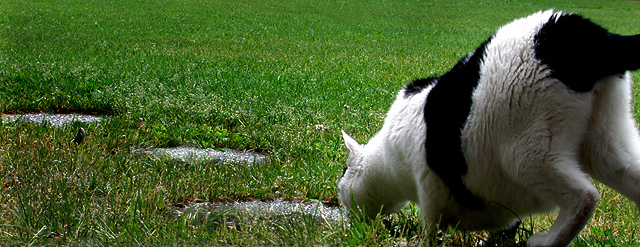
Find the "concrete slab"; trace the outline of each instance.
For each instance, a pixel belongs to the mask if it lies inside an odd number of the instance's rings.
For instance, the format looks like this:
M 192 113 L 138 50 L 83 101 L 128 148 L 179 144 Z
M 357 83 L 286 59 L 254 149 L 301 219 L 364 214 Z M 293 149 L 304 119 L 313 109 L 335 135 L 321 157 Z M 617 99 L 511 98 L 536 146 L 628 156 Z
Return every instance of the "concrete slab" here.
M 174 215 L 179 216 L 191 217 L 197 222 L 232 228 L 242 227 L 244 225 L 249 225 L 258 221 L 276 224 L 285 224 L 293 221 L 311 223 L 322 225 L 334 225 L 339 222 L 346 222 L 348 218 L 341 207 L 329 206 L 319 202 L 299 202 L 280 200 L 274 201 L 223 202 L 212 203 L 208 202 L 195 203 L 178 208 L 174 206 Z
M 33 123 L 37 124 L 48 123 L 55 127 L 59 127 L 61 128 L 69 126 L 77 121 L 82 122 L 88 124 L 99 124 L 104 121 L 105 121 L 105 117 L 98 116 L 78 114 L 61 114 L 39 113 L 31 113 L 27 114 L 6 114 L 1 116 L 2 121 L 17 122 L 24 122 Z
M 150 148 L 133 150 L 135 154 L 145 154 L 151 157 L 170 159 L 185 163 L 197 161 L 210 161 L 218 163 L 233 163 L 250 165 L 255 164 L 264 164 L 268 158 L 264 155 L 249 152 L 227 151 L 222 151 L 210 149 L 201 149 L 193 147 L 183 146 L 172 148 Z

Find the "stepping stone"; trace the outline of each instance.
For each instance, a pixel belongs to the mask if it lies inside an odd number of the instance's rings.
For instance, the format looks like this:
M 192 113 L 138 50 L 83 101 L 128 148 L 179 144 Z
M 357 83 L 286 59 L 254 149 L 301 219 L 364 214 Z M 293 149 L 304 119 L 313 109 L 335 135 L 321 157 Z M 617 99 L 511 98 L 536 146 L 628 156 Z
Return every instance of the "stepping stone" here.
M 341 207 L 329 206 L 319 202 L 298 202 L 279 200 L 274 201 L 223 202 L 218 202 L 214 203 L 206 202 L 195 203 L 180 207 L 174 207 L 174 215 L 190 217 L 197 222 L 218 225 L 224 225 L 231 228 L 237 228 L 260 221 L 278 224 L 286 224 L 295 221 L 313 222 L 319 225 L 333 225 L 339 222 L 346 222 L 348 218 Z
M 32 113 L 28 114 L 6 114 L 0 117 L 1 121 L 36 123 L 34 124 L 48 123 L 55 127 L 60 127 L 60 128 L 69 126 L 75 122 L 79 121 L 88 124 L 99 124 L 106 119 L 103 117 L 90 115 L 76 114 L 60 114 L 38 113 Z
M 201 149 L 193 147 L 181 146 L 180 147 L 170 148 L 151 148 L 134 150 L 134 153 L 139 154 L 145 154 L 157 158 L 173 159 L 174 160 L 185 163 L 197 161 L 212 161 L 218 163 L 234 163 L 250 165 L 255 164 L 265 164 L 267 157 L 264 155 L 249 152 L 227 151 L 222 151 L 210 149 Z

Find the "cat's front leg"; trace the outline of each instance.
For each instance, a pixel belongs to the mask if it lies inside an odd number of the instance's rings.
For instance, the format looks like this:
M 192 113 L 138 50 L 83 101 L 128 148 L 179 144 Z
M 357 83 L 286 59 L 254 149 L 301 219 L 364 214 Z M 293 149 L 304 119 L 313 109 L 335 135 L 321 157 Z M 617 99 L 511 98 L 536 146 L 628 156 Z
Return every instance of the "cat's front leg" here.
M 591 193 L 587 193 L 581 200 L 574 201 L 561 206 L 561 210 L 556 220 L 549 231 L 550 232 L 542 232 L 535 234 L 527 240 L 527 245 L 534 247 L 551 246 L 568 246 L 571 242 L 581 231 L 592 216 L 596 204 L 599 199 L 599 195 Z
M 591 182 L 587 175 L 581 170 L 577 162 L 570 156 L 564 156 L 561 150 L 542 156 L 540 162 L 533 162 L 524 165 L 525 170 L 521 181 L 534 193 L 539 197 L 553 202 L 560 207 L 560 211 L 556 220 L 548 232 L 537 233 L 530 238 L 527 243 L 530 246 L 567 246 L 580 232 L 589 221 L 595 209 L 596 204 L 600 198 L 599 192 Z

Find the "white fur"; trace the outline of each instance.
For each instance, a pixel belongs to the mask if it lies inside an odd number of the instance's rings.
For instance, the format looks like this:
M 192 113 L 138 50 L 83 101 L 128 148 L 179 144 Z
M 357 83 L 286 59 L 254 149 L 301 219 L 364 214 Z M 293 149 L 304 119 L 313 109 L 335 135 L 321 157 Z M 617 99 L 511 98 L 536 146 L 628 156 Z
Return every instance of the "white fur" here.
M 471 230 L 498 229 L 510 226 L 517 218 L 560 208 L 557 220 L 548 232 L 535 234 L 528 241 L 529 246 L 567 246 L 590 219 L 600 194 L 591 182 L 590 177 L 600 181 L 640 204 L 640 136 L 631 112 L 631 78 L 629 73 L 602 78 L 589 93 L 574 93 L 549 75 L 549 71 L 535 59 L 533 51 L 534 35 L 552 15 L 554 11 L 544 11 L 515 21 L 499 29 L 487 47 L 478 86 L 474 92 L 471 113 L 463 130 L 462 143 L 469 171 L 462 179 L 469 190 L 486 202 L 483 210 L 468 209 L 458 204 L 442 181 L 426 164 L 425 141 L 426 129 L 423 112 L 426 98 L 432 86 L 406 98 L 401 90 L 389 111 L 382 128 L 366 145 L 361 145 L 343 132 L 349 155 L 349 167 L 339 183 L 340 199 L 344 206 L 373 217 L 378 213 L 392 213 L 401 209 L 410 201 L 420 204 L 424 225 L 431 231 L 437 224 Z

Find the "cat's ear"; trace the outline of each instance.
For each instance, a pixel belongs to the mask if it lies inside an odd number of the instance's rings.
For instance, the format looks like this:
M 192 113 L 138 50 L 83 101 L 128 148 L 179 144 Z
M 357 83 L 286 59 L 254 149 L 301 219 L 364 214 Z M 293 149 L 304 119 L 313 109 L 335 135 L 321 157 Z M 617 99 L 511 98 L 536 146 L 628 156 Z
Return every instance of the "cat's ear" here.
M 348 150 L 350 156 L 359 153 L 362 146 L 355 140 L 351 137 L 343 130 L 342 133 L 343 138 L 345 142 L 345 144 Z

